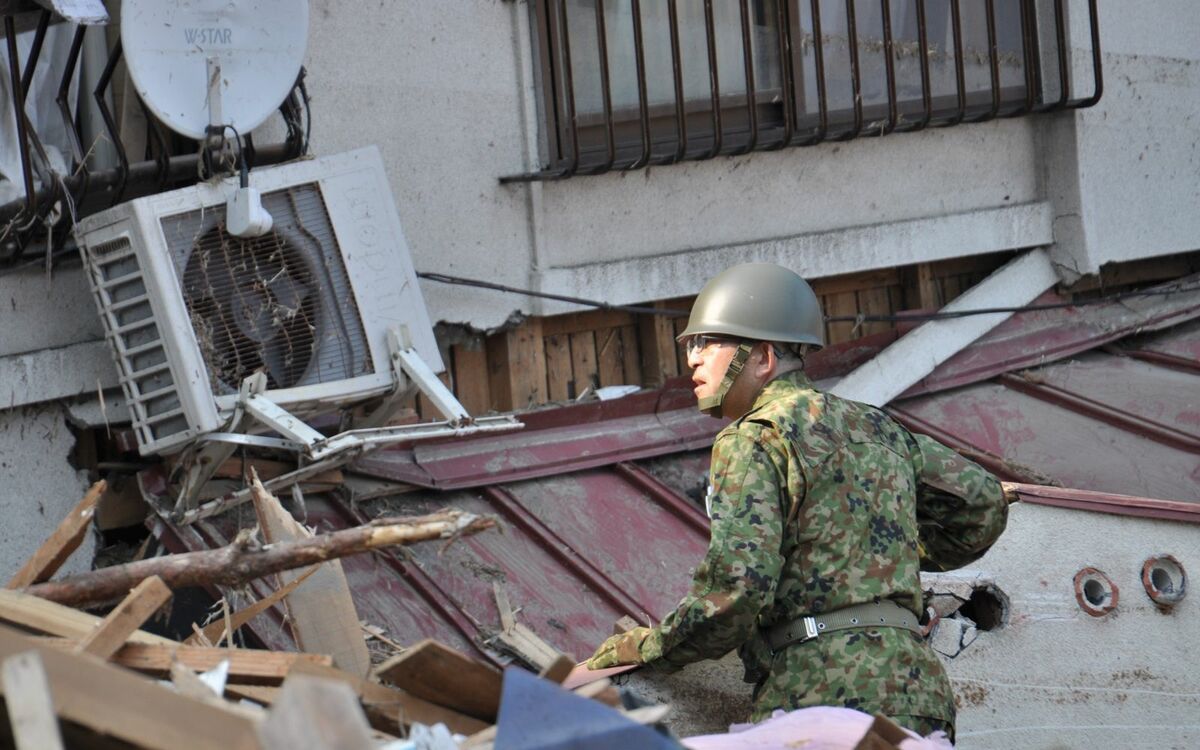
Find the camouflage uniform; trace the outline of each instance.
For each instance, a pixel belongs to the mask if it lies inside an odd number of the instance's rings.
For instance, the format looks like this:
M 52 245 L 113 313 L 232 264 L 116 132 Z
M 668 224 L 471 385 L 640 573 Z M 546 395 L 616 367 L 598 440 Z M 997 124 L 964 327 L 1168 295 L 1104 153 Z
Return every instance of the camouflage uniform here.
M 709 503 L 712 542 L 695 574 L 689 593 L 663 621 L 617 651 L 638 661 L 674 666 L 720 656 L 737 647 L 746 669 L 746 681 L 755 683 L 752 721 L 762 720 L 774 710 L 833 704 L 891 716 L 911 727 L 952 726 L 956 710 L 949 682 L 936 655 L 914 632 L 894 628 L 844 630 L 786 646 L 772 655 L 759 628 L 878 599 L 889 599 L 917 613 L 922 613 L 919 549 L 929 554 L 928 568 L 949 568 L 979 556 L 1004 528 L 1007 509 L 998 480 L 935 441 L 913 435 L 876 408 L 816 391 L 802 372 L 790 372 L 765 385 L 749 412 L 720 432 L 713 446 Z M 929 513 L 917 512 L 918 492 L 936 501 Z M 954 536 L 960 525 L 968 531 L 964 539 Z

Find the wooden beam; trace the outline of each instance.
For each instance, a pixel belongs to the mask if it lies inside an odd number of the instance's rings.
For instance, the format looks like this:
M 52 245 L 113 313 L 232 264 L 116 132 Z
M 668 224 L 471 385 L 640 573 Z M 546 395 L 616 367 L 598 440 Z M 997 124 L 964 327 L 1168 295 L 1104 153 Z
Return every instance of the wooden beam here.
M 638 343 L 637 327 L 633 324 L 619 328 L 620 334 L 622 356 L 623 384 L 642 385 L 641 355 Z
M 932 264 L 927 263 L 919 263 L 915 268 L 918 299 L 918 307 L 922 309 L 937 310 L 942 306 L 941 291 L 933 272 Z
M 308 574 L 301 571 L 285 571 L 278 574 L 281 587 L 305 574 L 309 580 L 287 595 L 284 600 L 292 632 L 300 651 L 332 654 L 334 664 L 355 674 L 366 674 L 371 668 L 370 656 L 360 630 L 359 619 L 341 563 L 337 559 L 320 564 L 316 573 Z M 313 533 L 295 520 L 274 495 L 264 489 L 255 476 L 251 485 L 256 516 L 266 544 L 313 539 Z
M 376 668 L 375 674 L 381 681 L 392 684 L 412 695 L 455 710 L 481 720 L 494 722 L 498 713 L 501 691 L 502 675 L 497 669 L 473 659 L 441 643 L 427 639 L 384 662 Z
M 174 750 L 181 747 L 217 750 L 251 750 L 259 747 L 253 722 L 237 713 L 180 695 L 154 681 L 84 655 L 61 651 L 22 635 L 8 627 L 0 626 L 0 659 L 35 649 L 42 661 L 58 717 L 104 735 L 109 735 L 149 750 Z
M 80 545 L 94 515 L 96 503 L 107 487 L 106 481 L 100 480 L 91 486 L 82 499 L 60 523 L 51 535 L 7 584 L 8 589 L 17 589 L 48 580 Z
M 332 660 L 329 655 L 297 652 L 281 652 L 256 649 L 192 646 L 186 646 L 173 642 L 169 644 L 153 644 L 129 642 L 116 651 L 110 658 L 111 663 L 156 677 L 169 677 L 171 663 L 177 662 L 197 672 L 209 671 L 226 659 L 230 660 L 229 681 L 257 685 L 278 685 L 299 663 L 330 667 Z M 53 638 L 42 641 L 48 646 L 58 650 L 75 652 L 75 642 Z
M 634 324 L 634 316 L 628 312 L 613 310 L 598 310 L 593 312 L 574 313 L 543 318 L 543 336 L 561 335 L 614 327 L 626 326 Z
M 484 414 L 492 408 L 487 365 L 487 355 L 482 337 L 464 344 L 453 346 L 451 351 L 454 373 L 454 390 L 459 400 L 469 413 L 476 416 Z
M 299 662 L 293 669 L 293 674 L 305 674 L 337 680 L 350 686 L 363 704 L 372 726 L 386 732 L 393 732 L 400 723 L 409 724 L 416 722 L 432 726 L 439 722 L 444 723 L 452 732 L 469 735 L 479 731 L 488 725 L 484 722 L 448 708 L 431 703 L 398 689 L 385 686 L 362 677 L 356 676 L 335 668 Z
M 662 315 L 638 315 L 639 348 L 642 356 L 642 383 L 647 386 L 659 386 L 668 378 L 678 375 L 679 371 L 677 350 L 678 346 L 674 339 L 675 331 L 673 318 Z M 654 307 L 665 310 L 670 308 L 664 302 L 655 302 Z
M 97 624 L 94 630 L 78 644 L 77 651 L 90 654 L 106 660 L 123 645 L 132 633 L 138 629 L 171 598 L 172 593 L 159 576 L 153 576 L 140 582 L 122 602 Z
M 596 331 L 596 342 L 599 382 L 599 386 L 621 385 L 626 384 L 624 377 L 622 344 L 620 329 L 614 327 Z
M 491 335 L 487 341 L 487 351 L 489 378 L 489 387 L 494 407 L 499 411 L 521 410 L 546 401 L 546 362 L 543 342 L 542 323 L 540 318 L 529 318 L 517 327 Z
M 573 379 L 569 335 L 552 335 L 545 337 L 545 355 L 548 392 L 550 401 L 565 401 L 574 397 L 578 393 Z
M 596 382 L 598 370 L 596 355 L 596 342 L 594 333 L 589 331 L 570 334 L 570 342 L 572 365 L 572 377 L 575 383 L 575 397 L 579 396 Z
M 100 622 L 101 618 L 76 609 L 21 592 L 0 589 L 0 620 L 27 629 L 59 637 L 78 640 L 88 637 Z M 157 644 L 178 645 L 175 641 L 139 630 L 129 634 L 129 641 Z
M 62 750 L 63 744 L 54 707 L 54 703 L 41 658 L 36 650 L 11 655 L 4 659 L 0 669 L 6 709 L 16 750 Z

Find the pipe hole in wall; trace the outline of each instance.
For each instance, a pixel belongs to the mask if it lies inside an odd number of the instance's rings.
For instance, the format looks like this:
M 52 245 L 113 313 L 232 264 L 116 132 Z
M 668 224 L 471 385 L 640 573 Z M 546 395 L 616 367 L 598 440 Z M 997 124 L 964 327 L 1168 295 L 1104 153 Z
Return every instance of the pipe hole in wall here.
M 1084 612 L 1094 617 L 1102 617 L 1116 609 L 1119 599 L 1119 589 L 1103 571 L 1090 567 L 1085 567 L 1077 572 L 1074 578 L 1074 588 L 1077 602 Z
M 1007 622 L 1010 607 L 1008 597 L 998 588 L 990 584 L 974 588 L 968 601 L 961 606 L 958 611 L 975 623 L 975 627 L 981 631 L 990 631 L 1003 627 Z
M 1168 554 L 1161 554 L 1145 559 L 1142 570 L 1142 582 L 1147 594 L 1159 609 L 1165 611 L 1169 610 L 1183 599 L 1186 593 L 1187 578 L 1185 569 L 1176 557 Z

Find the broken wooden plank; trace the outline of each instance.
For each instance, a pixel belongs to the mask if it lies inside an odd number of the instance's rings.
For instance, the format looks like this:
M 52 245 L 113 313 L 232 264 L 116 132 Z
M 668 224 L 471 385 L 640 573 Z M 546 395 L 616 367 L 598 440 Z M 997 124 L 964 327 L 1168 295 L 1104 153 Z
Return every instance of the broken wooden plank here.
M 262 685 L 279 685 L 289 672 L 301 664 L 320 666 L 332 666 L 330 655 L 293 652 L 271 651 L 260 649 L 236 649 L 181 645 L 177 643 L 165 644 L 131 643 L 125 644 L 110 657 L 113 664 L 158 677 L 168 677 L 172 662 L 178 662 L 197 672 L 207 671 L 217 667 L 224 660 L 229 659 L 229 680 L 233 682 Z M 75 643 L 62 639 L 53 638 L 40 641 L 58 650 L 74 651 Z
M 104 735 L 109 735 L 149 750 L 174 750 L 181 747 L 217 750 L 250 750 L 259 747 L 253 722 L 231 711 L 183 696 L 152 680 L 84 655 L 59 650 L 22 635 L 6 626 L 0 626 L 0 659 L 35 649 L 42 661 L 58 717 Z
M 88 637 L 102 618 L 22 592 L 0 589 L 0 620 L 26 629 L 45 633 L 49 635 L 78 640 Z M 177 645 L 175 641 L 139 630 L 129 634 L 129 641 Z
M 210 584 L 225 586 L 238 586 L 270 574 L 387 546 L 472 534 L 494 526 L 496 522 L 456 510 L 450 510 L 424 516 L 375 519 L 371 524 L 315 536 L 310 539 L 261 547 L 249 539 L 241 539 L 219 549 L 164 556 L 100 569 L 28 587 L 26 593 L 73 606 L 85 606 L 119 599 L 146 577 L 157 574 L 172 588 Z
M 557 660 L 561 653 L 526 626 L 516 621 L 505 591 L 498 581 L 493 581 L 493 588 L 502 629 L 493 638 L 514 654 L 539 670 L 547 669 Z
M 171 591 L 159 576 L 153 576 L 140 582 L 122 602 L 97 624 L 94 630 L 78 644 L 77 651 L 89 653 L 106 660 L 123 645 L 132 633 L 138 629 L 172 597 Z
M 4 659 L 0 670 L 6 709 L 16 750 L 62 750 L 63 744 L 53 700 L 42 659 L 36 650 L 11 655 Z
M 29 559 L 7 584 L 8 589 L 17 589 L 48 580 L 80 545 L 94 516 L 96 503 L 107 487 L 106 480 L 101 480 L 92 485 L 81 500 L 60 523 L 51 535 Z
M 342 566 L 337 559 L 320 564 L 316 572 L 308 575 L 308 580 L 283 598 L 289 616 L 288 621 L 297 646 L 301 651 L 331 654 L 335 665 L 354 674 L 366 674 L 371 668 L 370 656 L 360 632 L 359 619 Z M 268 544 L 313 539 L 313 533 L 297 522 L 273 494 L 266 490 L 252 470 L 251 488 L 256 515 L 265 540 Z M 279 574 L 281 588 L 300 577 L 300 571 L 286 571 Z
M 293 674 L 306 674 L 338 680 L 350 686 L 361 701 L 372 726 L 386 732 L 393 732 L 401 724 L 419 723 L 430 725 L 442 722 L 453 732 L 468 735 L 487 727 L 486 723 L 451 709 L 424 700 L 399 689 L 386 686 L 332 667 L 300 662 L 293 669 Z
M 374 672 L 378 678 L 418 697 L 485 721 L 495 721 L 499 706 L 502 682 L 500 671 L 433 640 L 424 640 L 414 646 L 382 663 Z
M 352 689 L 342 682 L 308 675 L 296 675 L 287 680 L 264 720 L 259 727 L 259 737 L 265 750 L 291 750 L 295 748 L 306 748 L 312 750 L 369 750 L 375 747 L 367 721 Z
M 267 596 L 233 613 L 227 620 L 223 618 L 215 621 L 198 630 L 182 642 L 186 645 L 203 645 L 219 643 L 223 638 L 229 638 L 243 625 L 272 606 L 294 590 L 310 576 L 318 570 L 320 566 L 312 566 L 281 588 L 277 589 Z
M 575 666 L 574 660 L 564 654 L 559 654 L 555 661 L 549 665 L 541 669 L 538 676 L 556 683 L 562 683 L 571 673 Z

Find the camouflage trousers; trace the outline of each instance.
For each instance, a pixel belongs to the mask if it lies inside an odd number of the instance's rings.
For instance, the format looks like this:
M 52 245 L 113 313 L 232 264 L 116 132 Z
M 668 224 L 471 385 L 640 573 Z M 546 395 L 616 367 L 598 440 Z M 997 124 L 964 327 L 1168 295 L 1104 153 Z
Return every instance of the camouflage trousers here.
M 891 717 L 907 728 L 927 734 L 938 729 L 952 730 L 955 717 L 953 693 L 949 681 L 937 656 L 918 635 L 904 630 L 883 628 L 832 633 L 810 641 L 786 646 L 771 657 L 768 673 L 757 683 L 754 691 L 751 721 L 757 722 L 769 717 L 775 709 L 790 710 L 815 706 L 843 706 L 871 714 Z

